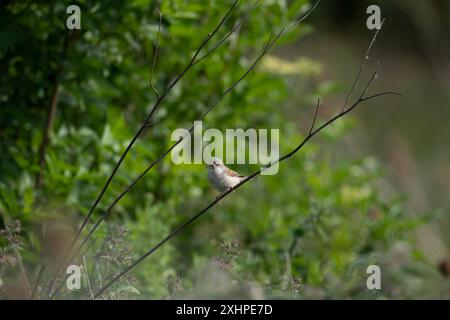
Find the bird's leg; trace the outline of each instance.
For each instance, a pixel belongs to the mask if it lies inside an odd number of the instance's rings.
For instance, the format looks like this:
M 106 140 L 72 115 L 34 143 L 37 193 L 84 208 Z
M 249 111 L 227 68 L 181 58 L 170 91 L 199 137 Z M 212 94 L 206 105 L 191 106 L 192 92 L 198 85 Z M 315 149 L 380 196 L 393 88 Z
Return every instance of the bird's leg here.
M 234 191 L 233 187 L 229 187 L 228 189 L 227 187 L 227 190 L 219 194 L 216 198 L 217 203 L 220 204 L 221 200 L 220 198 L 224 193 L 232 191 L 230 192 L 235 193 L 235 189 Z

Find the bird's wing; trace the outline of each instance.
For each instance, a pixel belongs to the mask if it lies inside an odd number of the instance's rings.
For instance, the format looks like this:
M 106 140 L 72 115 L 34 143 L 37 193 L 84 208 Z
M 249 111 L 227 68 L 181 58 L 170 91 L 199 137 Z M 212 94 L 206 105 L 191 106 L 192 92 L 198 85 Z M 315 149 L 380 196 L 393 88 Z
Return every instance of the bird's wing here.
M 238 177 L 243 178 L 245 177 L 232 170 L 227 167 L 225 167 L 225 173 L 229 176 L 234 177 Z

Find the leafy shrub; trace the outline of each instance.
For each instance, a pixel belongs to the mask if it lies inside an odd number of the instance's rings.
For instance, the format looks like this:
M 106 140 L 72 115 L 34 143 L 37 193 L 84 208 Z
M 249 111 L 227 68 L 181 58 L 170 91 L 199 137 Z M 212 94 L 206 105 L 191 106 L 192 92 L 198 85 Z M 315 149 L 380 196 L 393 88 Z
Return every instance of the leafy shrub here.
M 0 180 L 0 221 L 6 228 L 2 241 L 0 280 L 11 276 L 9 270 L 17 268 L 17 250 L 21 253 L 30 279 L 36 278 L 43 248 L 41 238 L 42 221 L 50 217 L 66 220 L 74 231 L 85 216 L 123 150 L 156 98 L 149 85 L 149 72 L 159 18 L 153 13 L 159 2 L 140 0 L 116 2 L 80 1 L 83 31 L 64 49 L 68 31 L 64 29 L 65 9 L 70 1 L 60 1 L 56 4 L 7 2 L 0 14 L 6 28 L 0 35 L 0 72 L 7 76 L 0 78 Z M 400 281 L 395 280 L 396 271 L 391 273 L 389 255 L 400 240 L 407 248 L 407 257 L 424 268 L 417 277 L 435 276 L 422 261 L 411 240 L 411 231 L 419 223 L 406 217 L 400 196 L 394 194 L 388 198 L 381 195 L 379 183 L 384 172 L 373 157 L 351 160 L 334 148 L 349 129 L 351 121 L 345 120 L 326 131 L 320 140 L 315 140 L 298 155 L 282 165 L 278 175 L 260 177 L 223 201 L 203 218 L 165 246 L 107 292 L 102 298 L 224 297 L 283 297 L 318 298 L 405 297 L 401 280 L 410 276 L 400 268 Z M 267 40 L 269 34 L 296 18 L 307 1 L 296 0 L 287 5 L 282 1 L 263 1 L 240 30 L 215 53 L 190 70 L 165 100 L 154 121 L 134 146 L 94 214 L 87 230 L 130 181 L 172 144 L 169 134 L 176 128 L 187 127 L 243 73 Z M 208 185 L 204 168 L 200 165 L 176 166 L 167 158 L 155 167 L 114 209 L 112 214 L 96 233 L 93 248 L 85 257 L 91 286 L 96 289 L 216 196 Z M 304 118 L 310 119 L 311 106 L 318 94 L 342 93 L 331 84 L 317 83 L 321 68 L 317 62 L 303 59 L 293 63 L 268 55 L 263 63 L 230 94 L 205 120 L 204 126 L 219 128 L 280 128 L 281 150 L 288 150 L 302 138 Z M 162 2 L 163 22 L 154 83 L 161 93 L 188 62 L 191 55 L 230 5 L 230 1 L 192 1 L 171 0 Z M 52 88 L 56 82 L 61 86 L 56 120 L 45 160 L 44 185 L 35 189 L 34 180 L 39 170 L 37 159 Z M 370 264 L 381 264 L 384 277 L 393 279 L 388 290 L 373 294 L 365 287 L 366 267 Z M 218 34 L 219 40 L 252 4 L 243 2 Z M 282 39 L 286 43 L 297 39 L 312 29 L 304 24 Z M 64 292 L 63 298 L 90 298 L 88 287 L 85 282 L 80 292 Z M 50 271 L 37 289 L 37 296 L 43 297 L 51 275 Z M 16 228 L 9 223 L 18 219 L 22 225 L 19 251 Z M 434 296 L 440 291 L 419 291 L 413 297 Z M 238 168 L 243 175 L 254 170 L 250 165 Z M 297 101 L 286 99 L 293 94 Z M 302 95 L 295 93 L 301 87 Z

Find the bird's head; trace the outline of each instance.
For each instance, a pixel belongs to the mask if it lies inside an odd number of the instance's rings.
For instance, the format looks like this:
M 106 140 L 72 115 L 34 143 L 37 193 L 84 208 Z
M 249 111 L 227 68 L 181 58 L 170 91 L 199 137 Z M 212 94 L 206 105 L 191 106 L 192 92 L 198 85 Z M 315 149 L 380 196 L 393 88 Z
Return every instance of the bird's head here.
M 213 157 L 208 165 L 207 163 L 207 168 L 215 170 L 220 171 L 224 169 L 224 165 L 221 159 L 216 157 L 214 157 L 214 159 Z

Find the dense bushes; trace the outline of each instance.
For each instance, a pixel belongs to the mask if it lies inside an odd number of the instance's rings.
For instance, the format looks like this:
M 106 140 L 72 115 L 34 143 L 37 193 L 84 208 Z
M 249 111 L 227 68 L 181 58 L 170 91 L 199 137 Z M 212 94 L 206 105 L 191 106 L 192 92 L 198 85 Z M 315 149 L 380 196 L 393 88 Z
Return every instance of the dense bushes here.
M 2 4 L 0 46 L 0 110 L 0 210 L 2 227 L 7 230 L 2 235 L 0 283 L 3 297 L 24 296 L 23 289 L 33 284 L 41 263 L 49 264 L 42 230 L 49 221 L 63 221 L 74 229 L 86 214 L 122 151 L 155 100 L 149 85 L 149 72 L 158 23 L 157 2 L 143 0 L 118 2 L 81 1 L 82 33 L 67 40 L 65 5 L 60 1 L 54 4 L 45 2 L 27 5 L 14 2 Z M 355 297 L 406 297 L 411 295 L 403 282 L 418 276 L 402 270 L 412 264 L 422 266 L 420 276 L 438 277 L 423 264 L 411 241 L 411 231 L 418 222 L 405 217 L 400 196 L 381 197 L 379 183 L 382 169 L 374 158 L 350 159 L 335 149 L 339 138 L 348 133 L 349 119 L 336 124 L 292 159 L 282 164 L 278 175 L 260 177 L 223 201 L 202 219 L 164 247 L 106 294 L 105 298 L 215 297 L 220 296 L 334 298 Z M 267 40 L 269 34 L 296 18 L 306 0 L 286 5 L 284 1 L 264 1 L 254 11 L 248 21 L 222 48 L 190 70 L 167 98 L 156 115 L 154 125 L 148 129 L 133 148 L 94 215 L 96 219 L 134 177 L 171 145 L 170 134 L 176 128 L 187 127 L 243 73 Z M 95 235 L 96 240 L 86 259 L 92 287 L 98 288 L 110 276 L 124 267 L 216 196 L 208 185 L 204 165 L 174 165 L 168 157 L 151 171 L 120 203 Z M 281 150 L 288 150 L 298 142 L 306 130 L 304 117 L 310 117 L 316 96 L 331 93 L 317 80 L 321 65 L 305 59 L 290 62 L 270 56 L 205 119 L 204 127 L 227 128 L 280 128 Z M 154 81 L 158 90 L 162 92 L 188 62 L 193 52 L 232 3 L 172 0 L 162 2 L 163 21 L 159 53 Z M 36 189 L 34 181 L 39 171 L 38 152 L 43 136 L 43 129 L 55 83 L 60 85 L 59 104 L 47 153 L 42 187 Z M 366 289 L 366 267 L 371 264 L 381 265 L 385 290 L 371 292 Z M 252 4 L 243 2 L 218 34 L 217 39 L 224 35 Z M 283 38 L 284 42 L 293 41 L 312 28 L 303 25 Z M 88 287 L 83 277 L 83 290 L 62 295 L 68 298 L 90 298 Z M 45 269 L 38 295 L 43 295 L 52 267 Z M 398 266 L 392 267 L 399 242 L 405 253 Z M 244 174 L 254 171 L 253 166 L 240 166 L 239 171 Z M 414 297 L 433 296 L 439 293 L 418 291 Z M 24 269 L 30 284 L 24 283 Z M 301 94 L 291 94 L 301 89 Z

